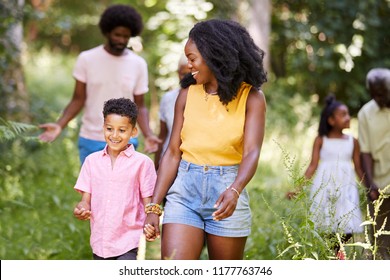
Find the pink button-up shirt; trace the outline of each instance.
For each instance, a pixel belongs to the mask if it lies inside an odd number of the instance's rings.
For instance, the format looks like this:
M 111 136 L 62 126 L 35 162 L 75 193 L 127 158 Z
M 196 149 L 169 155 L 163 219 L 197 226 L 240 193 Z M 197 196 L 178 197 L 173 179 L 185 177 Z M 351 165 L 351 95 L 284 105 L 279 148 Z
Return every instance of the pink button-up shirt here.
M 78 179 L 74 188 L 79 191 L 91 193 L 91 221 L 90 219 L 91 232 L 90 243 L 94 254 L 104 258 L 119 256 L 134 248 L 138 247 L 145 218 L 144 207 L 142 198 L 148 197 L 152 196 L 156 179 L 156 174 L 153 162 L 150 158 L 145 155 L 135 151 L 131 144 L 125 151 L 121 152 L 115 162 L 114 168 L 112 167 L 110 157 L 107 153 L 107 147 L 103 150 L 92 154 L 87 157 L 81 169 Z

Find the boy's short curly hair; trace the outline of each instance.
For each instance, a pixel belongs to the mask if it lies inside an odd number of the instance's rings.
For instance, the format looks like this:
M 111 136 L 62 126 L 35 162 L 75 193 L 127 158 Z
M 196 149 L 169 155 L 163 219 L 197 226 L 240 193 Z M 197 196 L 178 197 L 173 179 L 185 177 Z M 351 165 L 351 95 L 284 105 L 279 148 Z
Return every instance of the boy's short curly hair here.
M 130 118 L 129 119 L 129 121 L 133 127 L 134 125 L 135 127 L 138 115 L 138 110 L 137 106 L 134 102 L 127 98 L 119 98 L 117 99 L 112 99 L 108 100 L 104 103 L 103 114 L 104 118 L 105 118 L 110 114 L 115 114 Z
M 106 34 L 110 32 L 115 28 L 119 26 L 126 27 L 131 30 L 131 37 L 137 36 L 142 32 L 143 28 L 142 16 L 132 7 L 127 5 L 118 4 L 116 5 L 112 5 L 107 8 L 103 13 L 100 18 L 99 25 L 102 34 Z

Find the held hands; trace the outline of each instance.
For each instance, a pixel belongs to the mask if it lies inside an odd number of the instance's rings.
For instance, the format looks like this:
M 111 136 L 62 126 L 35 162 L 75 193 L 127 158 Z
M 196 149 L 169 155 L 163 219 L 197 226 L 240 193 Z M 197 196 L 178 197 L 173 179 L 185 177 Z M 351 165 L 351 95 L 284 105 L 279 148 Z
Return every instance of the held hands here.
M 299 178 L 298 182 L 297 182 L 294 190 L 292 191 L 288 191 L 286 194 L 286 198 L 289 200 L 296 199 L 302 192 L 305 187 L 308 183 L 308 179 L 307 179 L 303 177 L 301 178 Z
M 38 126 L 46 131 L 39 135 L 39 139 L 44 142 L 52 142 L 60 135 L 62 130 L 61 126 L 56 123 L 45 123 L 47 124 L 42 124 Z
M 289 200 L 295 199 L 299 194 L 299 192 L 295 191 L 290 191 L 286 193 L 286 198 Z
M 144 232 L 146 240 L 150 242 L 156 241 L 155 240 L 156 238 L 160 238 L 160 236 L 156 234 L 155 228 L 151 225 L 149 224 L 145 224 L 144 228 Z
M 156 238 L 160 238 L 159 222 L 159 218 L 162 214 L 162 208 L 160 204 L 156 203 L 149 203 L 145 205 L 145 212 L 147 215 L 144 225 L 144 233 L 147 241 L 154 241 Z
M 286 197 L 288 200 L 292 200 L 297 198 L 302 194 L 304 186 L 303 188 L 303 186 L 299 186 L 301 187 L 297 187 L 294 191 L 289 191 L 286 193 Z
M 160 238 L 159 223 L 159 216 L 153 213 L 151 213 L 147 215 L 144 226 L 144 232 L 146 240 L 150 242 L 155 241 L 156 238 Z
M 158 137 L 154 135 L 151 135 L 145 138 L 145 146 L 144 151 L 147 153 L 154 153 L 158 150 L 159 146 L 162 142 L 162 140 L 158 138 Z
M 90 206 L 85 202 L 84 201 L 80 201 L 76 206 L 73 213 L 76 218 L 80 220 L 89 220 L 91 216 Z
M 374 201 L 378 199 L 379 197 L 379 192 L 378 187 L 375 184 L 371 185 L 371 186 L 368 191 L 368 198 L 372 201 Z
M 214 220 L 217 221 L 224 219 L 231 216 L 235 210 L 236 208 L 239 197 L 239 192 L 235 189 L 232 187 L 228 187 L 219 197 L 214 206 L 214 208 L 218 208 L 212 215 Z

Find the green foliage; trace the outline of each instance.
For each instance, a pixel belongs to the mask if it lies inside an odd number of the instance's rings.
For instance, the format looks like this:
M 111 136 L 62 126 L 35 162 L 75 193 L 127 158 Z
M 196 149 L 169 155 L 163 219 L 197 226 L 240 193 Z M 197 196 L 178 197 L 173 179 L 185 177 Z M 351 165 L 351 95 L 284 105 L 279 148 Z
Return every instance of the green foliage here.
M 63 135 L 52 144 L 41 143 L 37 141 L 36 135 L 39 131 L 35 125 L 3 121 L 0 125 L 2 131 L 6 131 L 5 135 L 0 138 L 0 220 L 0 259 L 90 259 L 89 234 L 89 224 L 78 221 L 72 216 L 73 209 L 80 196 L 73 188 L 80 167 L 76 145 L 78 131 L 73 122 L 63 131 Z M 34 56 L 27 68 L 27 82 L 32 95 L 31 104 L 31 114 L 37 123 L 54 119 L 70 98 L 73 81 L 70 75 L 70 66 L 66 67 L 67 58 L 48 57 L 45 53 Z M 69 73 L 61 75 L 62 71 Z
M 285 207 L 281 207 L 267 200 L 264 201 L 268 206 L 268 210 L 272 213 L 280 224 L 284 234 L 284 241 L 280 240 L 277 247 L 278 251 L 277 259 L 305 259 L 328 260 L 336 258 L 334 248 L 335 245 L 339 245 L 347 259 L 366 259 L 370 257 L 366 254 L 368 249 L 376 248 L 375 245 L 368 244 L 367 230 L 367 226 L 373 222 L 364 222 L 361 226 L 365 226 L 366 232 L 353 235 L 352 240 L 345 244 L 341 243 L 340 233 L 332 234 L 332 229 L 322 228 L 316 228 L 312 220 L 313 218 L 312 214 L 309 210 L 312 206 L 312 200 L 309 195 L 310 189 L 307 187 L 311 185 L 311 180 L 305 179 L 302 175 L 304 170 L 295 157 L 291 156 L 291 153 L 278 144 L 279 147 L 282 151 L 282 159 L 284 167 L 290 183 L 288 191 L 293 191 L 297 194 Z M 365 198 L 364 187 L 359 185 L 362 212 L 364 212 Z
M 180 56 L 183 52 L 183 42 L 186 38 L 190 29 L 196 21 L 207 18 L 207 13 L 213 8 L 212 4 L 205 0 L 196 1 L 188 0 L 183 1 L 173 0 L 146 1 L 114 0 L 82 1 L 65 0 L 61 1 L 55 1 L 50 5 L 43 5 L 34 7 L 32 3 L 27 3 L 26 16 L 24 24 L 30 51 L 35 52 L 44 49 L 65 53 L 75 56 L 81 51 L 103 44 L 105 40 L 97 25 L 101 14 L 108 5 L 121 3 L 133 6 L 143 16 L 144 28 L 140 38 L 132 38 L 129 45 L 142 44 L 142 49 L 136 51 L 147 60 L 149 67 L 149 77 L 152 82 L 150 88 L 153 95 L 157 91 L 162 93 L 178 85 L 177 66 Z
M 388 33 L 390 12 L 389 2 L 384 0 L 362 1 L 357 2 L 353 0 L 337 1 L 285 1 L 273 0 L 271 60 L 272 69 L 277 78 L 284 77 L 293 77 L 302 96 L 307 97 L 316 94 L 320 97 L 320 101 L 330 92 L 335 93 L 338 98 L 348 104 L 353 114 L 370 98 L 365 89 L 365 75 L 372 67 L 386 67 L 390 61 L 390 38 Z
M 12 140 L 18 137 L 18 136 L 22 136 L 22 139 L 26 140 L 30 140 L 35 139 L 35 137 L 23 135 L 29 131 L 33 131 L 37 129 L 37 127 L 29 124 L 10 121 L 7 121 L 1 118 L 0 119 L 0 142 L 2 142 L 8 140 Z
M 286 208 L 275 207 L 275 205 L 265 200 L 268 209 L 275 217 L 283 231 L 284 240 L 279 243 L 277 248 L 278 254 L 276 258 L 281 259 L 320 259 L 324 260 L 329 259 L 332 254 L 331 245 L 333 241 L 319 233 L 314 227 L 309 210 L 311 205 L 307 189 L 301 187 L 310 185 L 309 181 L 303 178 L 304 169 L 297 164 L 296 156 L 294 157 L 278 143 L 276 143 L 282 151 L 282 161 L 288 177 L 291 183 L 289 183 L 290 191 L 297 191 L 297 196 L 290 202 Z M 285 201 L 288 198 L 284 197 Z
M 390 190 L 390 185 L 382 190 L 379 190 L 379 196 L 377 200 L 373 201 L 372 206 L 373 204 L 373 210 L 372 217 L 370 214 L 369 205 L 367 205 L 367 219 L 363 224 L 365 227 L 365 238 L 364 242 L 356 242 L 351 244 L 347 244 L 344 246 L 356 247 L 360 247 L 366 250 L 370 253 L 370 257 L 374 260 L 381 259 L 381 257 L 378 251 L 379 247 L 378 246 L 378 240 L 381 236 L 386 235 L 390 235 L 390 231 L 386 230 L 385 229 L 387 222 L 388 222 L 386 217 L 382 224 L 378 224 L 378 217 L 380 213 L 380 209 L 382 204 L 383 204 L 384 200 L 390 198 L 390 195 L 386 193 Z M 379 229 L 376 229 L 375 225 L 379 225 Z
M 75 132 L 70 139 L 61 139 L 51 145 L 39 143 L 35 141 L 26 142 L 16 138 L 5 142 L 0 142 L 0 152 L 2 156 L 0 162 L 0 189 L 1 193 L 0 202 L 0 215 L 1 219 L 0 232 L 0 259 L 90 259 L 89 240 L 88 242 L 89 227 L 88 223 L 81 223 L 72 216 L 73 208 L 80 196 L 72 189 L 79 167 L 75 143 Z
M 26 87 L 28 88 L 31 102 L 30 103 L 30 107 L 32 119 L 33 122 L 38 123 L 50 122 L 56 120 L 66 105 L 71 99 L 75 82 L 72 76 L 72 69 L 74 66 L 76 56 L 51 53 L 46 49 L 42 49 L 41 51 L 32 53 L 27 56 L 29 63 L 25 65 L 26 77 Z M 73 126 L 73 122 L 69 125 Z

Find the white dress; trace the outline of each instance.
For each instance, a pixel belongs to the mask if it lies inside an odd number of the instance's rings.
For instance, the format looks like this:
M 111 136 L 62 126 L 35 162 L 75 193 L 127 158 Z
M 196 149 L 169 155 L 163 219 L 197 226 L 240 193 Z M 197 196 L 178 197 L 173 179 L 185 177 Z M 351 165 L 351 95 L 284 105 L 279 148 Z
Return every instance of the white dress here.
M 348 139 L 334 138 L 328 138 L 324 135 L 322 146 L 320 152 L 320 159 L 318 167 L 313 180 L 313 184 L 311 188 L 310 196 L 312 203 L 310 208 L 311 216 L 316 228 L 327 232 L 352 233 L 362 232 L 364 228 L 359 225 L 362 223 L 362 216 L 359 203 L 359 195 L 357 187 L 357 178 L 352 163 L 352 158 L 354 146 L 354 141 L 351 135 Z

